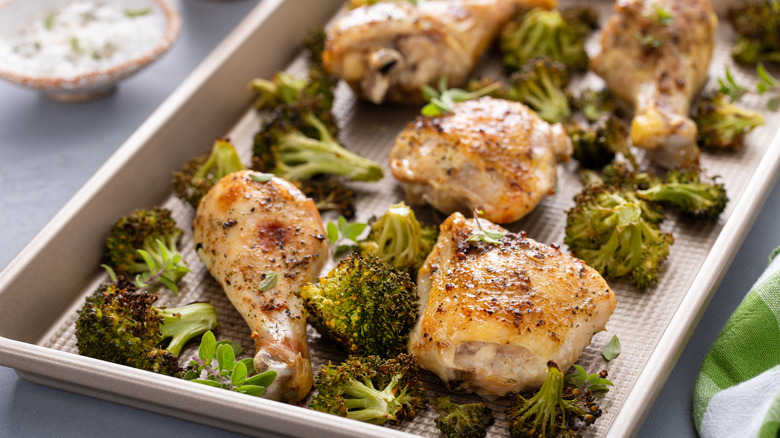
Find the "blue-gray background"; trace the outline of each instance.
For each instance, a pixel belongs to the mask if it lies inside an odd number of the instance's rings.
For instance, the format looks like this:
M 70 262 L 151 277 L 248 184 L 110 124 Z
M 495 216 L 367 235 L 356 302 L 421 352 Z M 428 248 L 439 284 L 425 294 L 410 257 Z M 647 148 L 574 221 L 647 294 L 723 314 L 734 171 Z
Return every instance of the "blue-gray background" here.
M 68 104 L 53 102 L 34 92 L 0 82 L 0 267 L 4 267 L 127 138 L 260 0 L 221 1 L 173 0 L 183 17 L 182 35 L 173 49 L 155 64 L 122 83 L 116 92 L 105 98 L 88 103 Z M 119 437 L 198 436 L 225 437 L 238 435 L 208 427 L 34 384 L 20 379 L 12 369 L 0 367 L 0 437 L 69 437 L 106 436 Z M 690 415 L 693 386 L 702 359 L 728 317 L 765 266 L 769 252 L 780 244 L 780 185 L 776 184 L 744 243 L 639 433 L 640 437 L 687 437 L 696 435 Z M 0 309 L 0 315 L 14 309 Z

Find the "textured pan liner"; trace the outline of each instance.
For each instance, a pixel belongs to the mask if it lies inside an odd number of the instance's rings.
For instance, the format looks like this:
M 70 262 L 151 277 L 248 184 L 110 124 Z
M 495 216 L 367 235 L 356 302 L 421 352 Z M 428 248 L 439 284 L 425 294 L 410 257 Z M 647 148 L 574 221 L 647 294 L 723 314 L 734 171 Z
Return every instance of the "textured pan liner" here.
M 245 325 L 195 256 L 188 225 L 194 213 L 189 206 L 170 196 L 170 173 L 190 157 L 208 150 L 214 137 L 228 135 L 248 159 L 252 137 L 260 122 L 245 86 L 252 77 L 269 77 L 280 68 L 302 73 L 304 65 L 296 58 L 305 29 L 326 22 L 338 9 L 341 1 L 264 0 L 109 160 L 0 274 L 0 365 L 12 367 L 27 380 L 250 435 L 333 436 L 439 436 L 432 422 L 436 414 L 431 408 L 404 425 L 381 428 L 262 399 L 247 397 L 76 355 L 72 324 L 83 300 L 105 277 L 98 267 L 105 235 L 113 220 L 135 208 L 162 204 L 172 209 L 177 220 L 188 231 L 183 242 L 184 257 L 194 271 L 186 277 L 180 295 L 162 297 L 173 306 L 204 299 L 216 305 L 221 320 L 218 336 L 242 342 L 248 353 L 253 350 Z M 678 221 L 672 213 L 662 226 L 677 238 L 658 284 L 642 293 L 623 281 L 611 282 L 619 304 L 604 333 L 597 334 L 578 362 L 591 372 L 607 368 L 615 387 L 600 401 L 605 415 L 584 433 L 588 436 L 629 436 L 636 432 L 683 349 L 773 185 L 780 165 L 780 143 L 775 134 L 780 115 L 764 112 L 768 123 L 748 137 L 748 146 L 736 154 L 703 154 L 702 163 L 708 174 L 721 175 L 732 201 L 718 222 L 711 224 Z M 339 87 L 335 110 L 343 127 L 341 137 L 348 147 L 383 164 L 387 176 L 379 183 L 353 185 L 361 193 L 357 219 L 364 221 L 404 196 L 390 175 L 385 158 L 396 134 L 418 113 L 416 108 L 378 107 L 357 101 L 343 84 Z M 558 193 L 544 200 L 533 213 L 508 228 L 527 231 L 529 236 L 542 242 L 562 243 L 565 214 L 579 188 L 575 162 L 560 166 Z M 718 31 L 718 43 L 710 71 L 712 79 L 722 74 L 724 63 L 730 63 L 729 44 L 734 35 L 726 24 Z M 310 330 L 310 344 L 315 367 L 345 357 Z M 600 350 L 615 333 L 623 345 L 621 357 L 605 365 Z M 492 437 L 509 436 L 504 425 L 503 402 L 491 403 L 498 420 L 488 433 Z M 445 217 L 425 207 L 415 209 L 426 223 L 440 222 Z M 431 397 L 447 393 L 433 375 L 425 375 Z M 756 79 L 749 69 L 731 67 L 739 83 L 751 83 Z M 767 98 L 751 95 L 744 98 L 743 105 L 755 109 L 765 108 Z M 609 16 L 610 3 L 601 2 L 602 16 Z M 591 73 L 581 83 L 598 83 Z M 304 18 L 297 12 L 304 6 L 308 13 Z M 472 400 L 471 396 L 456 396 L 457 400 Z M 191 347 L 182 357 L 194 353 Z

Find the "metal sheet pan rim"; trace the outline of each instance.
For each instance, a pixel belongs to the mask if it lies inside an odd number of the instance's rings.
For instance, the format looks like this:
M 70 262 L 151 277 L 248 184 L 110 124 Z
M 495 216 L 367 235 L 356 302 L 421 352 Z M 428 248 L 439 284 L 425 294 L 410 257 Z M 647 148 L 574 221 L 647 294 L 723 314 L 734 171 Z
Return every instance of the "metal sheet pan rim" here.
M 212 410 L 229 405 L 236 412 L 205 423 L 245 433 L 248 427 L 263 432 L 269 423 L 254 420 L 281 416 L 303 428 L 321 427 L 319 435 L 358 435 L 376 433 L 376 426 L 358 424 L 340 418 L 262 400 L 263 415 L 258 415 L 256 405 L 210 388 L 180 388 L 169 378 L 110 364 L 0 336 L 0 365 L 16 368 L 21 377 L 58 387 L 69 386 L 69 390 L 101 398 L 109 398 L 104 394 L 115 394 L 113 401 L 144 408 L 140 390 L 111 391 L 108 386 L 100 387 L 91 376 L 100 375 L 108 381 L 127 385 L 143 381 L 157 397 L 178 397 L 193 401 L 207 402 Z M 628 436 L 636 432 L 694 329 L 738 249 L 750 225 L 757 215 L 780 168 L 780 137 L 776 137 L 744 191 L 733 214 L 726 222 L 714 246 L 663 334 L 608 432 L 608 436 Z M 200 91 L 202 85 L 226 59 L 231 56 L 247 35 L 263 24 L 273 10 L 291 6 L 283 0 L 264 0 L 207 58 L 141 126 L 123 145 L 0 273 L 0 294 L 47 246 L 60 231 L 122 167 L 192 96 Z M 165 413 L 176 417 L 203 423 L 198 411 L 190 409 L 171 409 Z M 52 366 L 75 372 L 73 381 L 45 377 Z M 411 436 L 405 433 L 383 428 L 380 432 L 386 436 Z

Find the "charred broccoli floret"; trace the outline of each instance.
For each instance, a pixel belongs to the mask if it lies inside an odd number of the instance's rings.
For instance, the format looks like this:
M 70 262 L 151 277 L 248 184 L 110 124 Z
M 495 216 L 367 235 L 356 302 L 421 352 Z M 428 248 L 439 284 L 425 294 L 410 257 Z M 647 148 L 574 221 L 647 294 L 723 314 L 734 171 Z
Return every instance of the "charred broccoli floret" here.
M 664 218 L 662 209 L 656 204 L 641 199 L 634 190 L 613 185 L 589 184 L 574 198 L 575 206 L 567 211 L 567 219 L 564 242 L 568 245 L 572 253 L 606 277 L 615 278 L 628 276 L 631 282 L 642 289 L 657 282 L 661 263 L 669 255 L 669 247 L 674 241 L 672 234 L 660 231 L 659 225 Z
M 728 199 L 724 184 L 715 182 L 709 183 L 701 181 L 699 169 L 693 168 L 686 169 L 675 169 L 668 172 L 663 183 L 654 184 L 649 188 L 637 191 L 638 196 L 643 199 L 651 201 L 668 203 L 678 208 L 682 213 L 696 218 L 709 219 L 717 219 L 726 207 Z
M 499 44 L 502 55 L 503 64 L 508 71 L 514 71 L 521 70 L 531 59 L 542 56 L 548 57 L 574 71 L 585 71 L 588 67 L 589 58 L 584 48 L 584 39 L 582 21 L 577 21 L 578 25 L 567 23 L 560 11 L 535 8 L 519 15 L 503 28 L 499 40 Z
M 584 39 L 590 32 L 599 28 L 600 26 L 600 20 L 598 10 L 590 6 L 571 6 L 561 10 L 561 14 L 563 19 L 573 31 L 577 39 Z
M 571 100 L 572 106 L 576 109 L 582 112 L 583 116 L 590 122 L 596 122 L 605 117 L 609 117 L 618 111 L 617 103 L 612 95 L 606 89 L 596 90 L 588 88 L 584 90 L 576 97 Z
M 136 274 L 136 285 L 140 287 L 155 287 L 163 285 L 175 292 L 179 291 L 176 285 L 189 270 L 180 253 L 177 246 L 183 232 L 176 224 L 171 215 L 171 211 L 165 208 L 156 207 L 152 209 L 137 209 L 131 214 L 118 220 L 112 227 L 106 243 L 106 258 L 112 273 L 129 274 Z
M 270 80 L 259 78 L 253 79 L 250 83 L 250 87 L 257 95 L 255 106 L 259 109 L 274 109 L 282 105 L 297 102 L 305 96 L 318 100 L 323 107 L 330 109 L 333 105 L 335 88 L 339 79 L 325 70 L 322 64 L 322 53 L 324 49 L 326 38 L 325 29 L 319 28 L 311 32 L 304 41 L 304 45 L 309 53 L 309 70 L 307 78 L 299 78 L 287 72 L 277 72 Z
M 378 425 L 388 423 L 395 424 L 412 419 L 418 412 L 426 407 L 428 400 L 426 391 L 419 379 L 419 364 L 413 356 L 406 354 L 401 354 L 392 359 L 383 359 L 377 356 L 351 357 L 339 365 L 329 364 L 321 368 L 315 379 L 315 385 L 318 392 L 312 399 L 309 405 L 311 409 Z
M 219 138 L 213 145 L 211 152 L 195 158 L 186 163 L 180 170 L 174 172 L 172 185 L 176 195 L 196 208 L 204 195 L 223 177 L 231 173 L 246 169 L 234 147 L 227 138 Z
M 582 167 L 590 169 L 600 169 L 612 162 L 617 153 L 622 153 L 631 163 L 635 161 L 627 140 L 628 136 L 628 129 L 624 122 L 613 114 L 608 117 L 602 119 L 592 127 L 570 126 L 568 130 L 573 146 L 573 157 L 579 162 Z
M 756 127 L 764 124 L 764 118 L 760 113 L 742 108 L 729 101 L 726 95 L 720 92 L 701 98 L 695 110 L 693 118 L 698 127 L 698 143 L 700 147 L 719 150 L 740 150 L 744 144 L 744 136 Z
M 434 226 L 423 227 L 416 218 L 412 209 L 403 202 L 390 206 L 382 216 L 370 222 L 371 230 L 368 236 L 358 244 L 361 254 L 372 254 L 395 268 L 407 273 L 415 279 L 418 270 L 433 247 L 438 236 L 438 228 Z
M 101 285 L 93 295 L 89 296 L 78 314 L 75 331 L 79 353 L 86 356 L 172 376 L 179 376 L 181 372 L 177 358 L 185 344 L 190 340 L 217 327 L 217 315 L 214 307 L 206 303 L 195 303 L 177 308 L 163 308 L 154 306 L 157 296 L 126 282 L 118 284 Z M 166 339 L 171 339 L 166 345 L 162 345 Z
M 578 427 L 577 423 L 581 423 L 586 426 L 592 424 L 601 416 L 602 412 L 594 400 L 591 390 L 577 388 L 575 385 L 565 382 L 564 376 L 555 361 L 549 361 L 547 375 L 540 389 L 536 392 L 518 394 L 509 404 L 506 411 L 509 430 L 511 438 L 530 437 L 574 437 Z
M 336 211 L 347 219 L 352 219 L 355 215 L 355 206 L 357 195 L 354 191 L 337 179 L 332 177 L 322 177 L 309 180 L 296 182 L 296 184 L 303 193 L 314 201 L 316 206 L 319 211 Z
M 735 60 L 742 63 L 753 64 L 763 61 L 780 63 L 780 19 L 780 4 L 774 0 L 766 0 L 745 4 L 738 8 L 728 10 L 728 16 L 737 33 L 737 40 L 732 50 L 732 55 Z
M 384 172 L 377 163 L 347 150 L 336 139 L 337 126 L 330 111 L 324 108 L 314 99 L 281 106 L 272 115 L 255 136 L 253 154 L 253 166 L 256 170 L 273 173 L 278 176 L 294 181 L 311 179 L 313 176 L 326 174 L 343 176 L 354 180 L 375 181 L 382 178 Z
M 495 421 L 492 411 L 484 402 L 479 402 L 464 404 L 458 404 L 451 401 L 449 397 L 435 398 L 433 403 L 435 408 L 442 412 L 436 419 L 435 424 L 445 438 L 482 438 L 486 436 L 487 430 Z
M 352 354 L 387 356 L 393 356 L 405 351 L 409 333 L 416 320 L 419 298 L 416 287 L 407 273 L 398 271 L 372 255 L 363 256 L 353 253 L 343 259 L 324 277 L 319 278 L 318 282 L 305 285 L 300 289 L 299 293 L 315 327 L 325 336 L 333 340 Z
M 571 114 L 569 102 L 564 90 L 568 82 L 568 76 L 563 65 L 548 58 L 536 58 L 526 64 L 522 70 L 513 74 L 509 78 L 509 85 L 505 94 L 506 99 L 522 102 L 530 107 L 544 120 L 550 123 L 555 123 L 563 121 L 569 118 Z

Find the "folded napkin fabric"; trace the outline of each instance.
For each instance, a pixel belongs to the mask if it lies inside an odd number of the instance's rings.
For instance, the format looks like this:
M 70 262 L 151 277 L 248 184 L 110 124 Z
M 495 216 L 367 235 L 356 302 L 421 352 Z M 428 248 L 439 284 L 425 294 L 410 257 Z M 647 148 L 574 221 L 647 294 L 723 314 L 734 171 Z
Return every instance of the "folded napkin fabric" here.
M 770 264 L 729 319 L 703 361 L 694 392 L 693 413 L 695 423 L 700 435 L 705 438 L 724 437 L 749 437 L 772 438 L 780 437 L 780 256 L 780 247 L 770 255 Z

